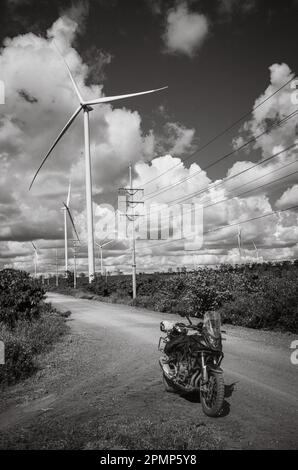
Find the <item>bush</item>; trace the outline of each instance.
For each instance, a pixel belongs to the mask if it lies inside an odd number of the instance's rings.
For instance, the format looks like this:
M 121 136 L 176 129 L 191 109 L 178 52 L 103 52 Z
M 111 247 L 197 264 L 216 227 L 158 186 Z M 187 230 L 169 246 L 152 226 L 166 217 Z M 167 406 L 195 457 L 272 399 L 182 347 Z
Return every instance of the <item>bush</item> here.
M 38 317 L 40 304 L 44 297 L 45 292 L 39 282 L 31 278 L 28 273 L 11 269 L 5 269 L 0 271 L 0 321 L 12 329 L 15 326 L 16 322 L 22 319 L 31 320 Z
M 13 330 L 3 323 L 0 323 L 0 339 L 5 343 L 5 364 L 0 366 L 0 385 L 7 385 L 30 376 L 37 369 L 37 355 L 45 352 L 49 350 L 53 343 L 66 333 L 67 327 L 64 318 L 48 304 L 45 304 L 41 307 L 39 316 L 31 320 L 20 320 L 15 323 Z
M 208 310 L 220 309 L 225 321 L 238 325 L 254 328 L 261 328 L 280 329 L 294 332 L 298 332 L 298 287 L 297 278 L 298 260 L 296 263 L 256 264 L 235 266 L 225 265 L 215 269 L 202 268 L 190 273 L 170 273 L 141 274 L 137 276 L 137 304 L 144 307 L 163 312 L 186 314 L 190 316 L 201 316 Z M 97 277 L 89 287 L 87 279 L 78 280 L 78 286 L 85 291 L 90 291 L 111 301 L 129 303 L 128 299 L 132 297 L 132 284 L 130 275 L 117 275 L 119 276 Z
M 35 365 L 32 348 L 28 342 L 23 338 L 11 333 L 11 331 L 3 325 L 0 328 L 0 337 L 5 345 L 5 364 L 0 366 L 0 385 L 7 385 L 24 378 L 30 375 L 35 369 Z
M 222 318 L 225 321 L 235 325 L 257 328 L 277 329 L 298 333 L 298 286 L 296 273 L 291 271 L 286 271 L 278 276 L 267 273 L 258 279 L 258 288 L 253 292 L 239 292 L 233 301 L 225 303 L 221 309 Z

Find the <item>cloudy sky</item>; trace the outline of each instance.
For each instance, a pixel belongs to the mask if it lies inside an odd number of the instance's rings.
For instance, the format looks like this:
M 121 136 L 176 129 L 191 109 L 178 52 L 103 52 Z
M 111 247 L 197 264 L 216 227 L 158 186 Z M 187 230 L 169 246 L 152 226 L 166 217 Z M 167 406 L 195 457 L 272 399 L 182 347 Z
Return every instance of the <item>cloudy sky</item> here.
M 161 232 L 157 229 L 153 240 L 137 240 L 137 265 L 140 272 L 204 264 L 239 261 L 237 236 L 240 226 L 244 260 L 256 259 L 256 245 L 260 259 L 293 259 L 298 255 L 297 204 L 298 206 L 297 119 L 298 100 L 293 81 L 297 73 L 296 23 L 298 4 L 297 0 L 288 0 L 276 6 L 266 0 L 159 0 L 91 0 L 87 1 L 29 0 L 1 0 L 0 31 L 0 92 L 5 87 L 5 102 L 0 105 L 0 267 L 10 266 L 33 271 L 33 255 L 30 241 L 34 241 L 39 250 L 39 272 L 54 272 L 55 247 L 59 249 L 60 267 L 62 273 L 64 251 L 62 202 L 66 200 L 69 178 L 72 183 L 71 208 L 82 243 L 78 256 L 81 272 L 87 269 L 83 134 L 83 124 L 81 114 L 60 142 L 38 176 L 30 193 L 29 184 L 44 155 L 77 106 L 77 99 L 61 58 L 53 46 L 55 40 L 74 75 L 84 98 L 135 92 L 169 85 L 169 89 L 155 94 L 98 106 L 90 113 L 94 211 L 96 240 L 110 240 L 112 207 L 116 208 L 118 188 L 128 186 L 128 164 L 133 164 L 133 187 L 144 188 L 144 210 L 158 211 L 159 207 L 195 202 L 203 206 L 203 242 L 195 238 L 187 241 L 157 240 Z M 104 261 L 109 270 L 129 270 L 130 256 L 127 240 L 115 240 L 104 249 Z M 153 213 L 150 227 L 157 223 Z M 172 221 L 175 232 L 175 216 Z

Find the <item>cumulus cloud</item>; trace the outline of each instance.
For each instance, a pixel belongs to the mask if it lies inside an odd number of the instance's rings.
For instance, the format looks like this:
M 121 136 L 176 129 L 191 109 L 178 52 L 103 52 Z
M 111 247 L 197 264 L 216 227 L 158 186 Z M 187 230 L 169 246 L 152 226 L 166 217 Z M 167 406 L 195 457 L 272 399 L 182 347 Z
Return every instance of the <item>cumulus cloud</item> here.
M 279 64 L 275 63 L 269 67 L 270 75 L 270 83 L 263 94 L 258 97 L 254 104 L 254 109 L 251 120 L 245 123 L 243 130 L 247 130 L 250 136 L 256 137 L 268 129 L 268 132 L 256 140 L 255 148 L 261 149 L 263 156 L 265 157 L 273 153 L 277 148 L 281 147 L 286 148 L 294 142 L 297 138 L 296 119 L 290 119 L 280 126 L 273 127 L 274 123 L 277 123 L 296 111 L 296 106 L 291 98 L 293 92 L 290 83 L 279 92 L 276 91 L 287 83 L 294 75 L 287 64 L 283 63 Z M 275 92 L 277 93 L 259 107 L 257 106 Z
M 0 107 L 0 217 L 1 223 L 0 238 L 3 242 L 7 240 L 23 241 L 32 239 L 39 240 L 47 239 L 58 240 L 63 238 L 61 205 L 66 196 L 69 176 L 71 175 L 73 183 L 72 207 L 75 215 L 79 215 L 85 208 L 84 180 L 83 123 L 80 116 L 65 135 L 40 173 L 32 190 L 28 191 L 29 184 L 44 155 L 77 106 L 77 99 L 62 61 L 52 44 L 54 38 L 74 74 L 82 94 L 86 99 L 101 96 L 103 92 L 102 85 L 87 84 L 90 70 L 72 45 L 78 31 L 78 24 L 64 13 L 48 31 L 46 39 L 31 33 L 5 39 L 0 57 L 1 79 L 5 82 L 6 94 L 6 103 Z M 91 150 L 93 157 L 93 178 L 95 198 L 106 190 L 113 190 L 127 181 L 127 167 L 129 161 L 134 162 L 143 158 L 147 160 L 153 157 L 154 137 L 151 131 L 145 136 L 141 128 L 141 119 L 139 113 L 125 108 L 119 109 L 103 104 L 91 113 Z
M 45 39 L 30 33 L 5 40 L 0 57 L 1 78 L 6 83 L 6 104 L 0 107 L 0 236 L 1 243 L 0 265 L 22 267 L 32 271 L 33 267 L 29 241 L 35 239 L 39 248 L 40 270 L 49 271 L 55 262 L 55 247 L 63 253 L 63 215 L 61 211 L 62 202 L 66 197 L 69 175 L 72 179 L 72 193 L 71 208 L 83 243 L 78 254 L 79 269 L 85 270 L 87 265 L 85 197 L 82 119 L 78 118 L 61 141 L 39 175 L 32 191 L 28 192 L 29 183 L 44 154 L 77 106 L 77 99 L 64 66 L 52 45 L 54 37 L 73 72 L 85 99 L 101 96 L 104 90 L 96 78 L 90 82 L 90 68 L 73 46 L 78 29 L 77 22 L 63 14 L 51 27 Z M 91 112 L 91 150 L 93 162 L 95 233 L 98 241 L 116 229 L 107 222 L 113 216 L 113 208 L 100 205 L 115 189 L 128 183 L 127 167 L 129 162 L 134 163 L 134 187 L 145 187 L 144 204 L 145 211 L 154 202 L 156 209 L 188 194 L 194 194 L 187 202 L 197 202 L 204 205 L 204 244 L 197 256 L 197 262 L 208 263 L 237 260 L 237 225 L 239 221 L 271 212 L 275 206 L 270 197 L 270 190 L 264 188 L 241 197 L 243 189 L 255 189 L 260 184 L 269 183 L 295 169 L 296 150 L 285 152 L 267 164 L 245 172 L 233 180 L 232 176 L 253 166 L 254 162 L 248 161 L 235 162 L 228 171 L 226 179 L 213 182 L 196 162 L 188 167 L 183 163 L 182 154 L 192 149 L 195 137 L 194 130 L 172 120 L 165 125 L 162 136 L 152 132 L 143 133 L 141 117 L 137 111 L 104 105 Z M 243 225 L 242 237 L 246 247 L 247 258 L 255 256 L 252 241 L 261 249 L 264 257 L 288 257 L 297 255 L 297 212 L 291 211 Z M 138 241 L 138 269 L 156 271 L 163 262 L 166 269 L 177 264 L 193 265 L 196 255 L 185 253 L 183 242 L 177 241 L 163 246 L 157 241 Z M 240 134 L 257 135 L 270 119 L 288 114 L 294 109 L 289 95 L 292 91 L 290 85 L 252 113 L 252 119 L 245 124 Z M 265 158 L 286 147 L 296 139 L 293 121 L 287 121 L 281 133 L 278 128 L 258 141 L 255 146 L 260 150 L 261 158 Z M 105 263 L 111 269 L 127 270 L 130 253 L 128 240 L 119 240 L 109 245 L 104 251 Z M 293 75 L 285 64 L 275 64 L 270 69 L 270 83 L 263 94 L 256 100 L 257 104 L 276 90 Z M 287 186 L 279 185 L 280 193 L 275 207 L 284 208 L 293 200 L 298 190 L 294 180 L 285 179 Z M 222 230 L 213 231 L 215 226 L 235 224 Z M 196 240 L 189 243 L 192 249 L 197 249 Z M 159 236 L 156 219 L 154 219 L 155 234 Z M 206 190 L 197 196 L 198 188 Z M 173 221 L 173 230 L 180 229 Z M 107 224 L 110 232 L 101 229 Z M 158 193 L 167 186 L 170 190 Z M 229 198 L 225 203 L 219 201 Z
M 173 156 L 179 156 L 183 155 L 187 151 L 191 151 L 194 145 L 195 129 L 186 127 L 182 124 L 178 122 L 174 122 L 170 121 L 165 124 L 160 135 L 155 135 L 157 153 L 160 155 L 163 155 L 167 153 Z
M 296 184 L 289 188 L 287 189 L 277 201 L 275 206 L 279 209 L 283 209 L 287 207 L 291 207 L 297 205 L 298 205 L 298 184 Z
M 205 40 L 208 33 L 209 26 L 208 21 L 205 15 L 190 11 L 186 2 L 183 2 L 178 4 L 175 8 L 169 10 L 167 14 L 166 23 L 166 29 L 163 37 L 166 47 L 165 51 L 168 53 L 177 53 L 186 55 L 190 57 L 194 56 Z

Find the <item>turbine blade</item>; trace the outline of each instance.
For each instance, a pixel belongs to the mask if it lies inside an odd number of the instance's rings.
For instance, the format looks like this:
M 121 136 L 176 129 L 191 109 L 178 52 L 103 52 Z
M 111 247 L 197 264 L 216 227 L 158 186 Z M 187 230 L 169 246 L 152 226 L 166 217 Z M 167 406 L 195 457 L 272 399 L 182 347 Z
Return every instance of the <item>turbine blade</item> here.
M 81 110 L 83 106 L 80 106 L 71 117 L 58 136 L 42 161 L 31 182 L 29 188 L 29 192 L 39 172 L 49 156 L 57 144 L 66 132 Z
M 101 246 L 103 247 L 115 241 L 116 240 L 111 240 L 106 242 Z
M 53 43 L 64 63 L 68 71 L 69 76 L 72 82 L 73 86 L 81 104 L 84 102 L 76 82 L 66 61 L 58 47 L 54 40 Z
M 80 240 L 76 229 L 72 215 L 69 209 L 65 203 L 63 201 L 63 204 L 66 209 L 68 214 L 73 228 L 76 235 L 78 241 L 80 242 Z
M 148 94 L 160 91 L 165 89 L 169 87 L 166 86 L 161 88 L 152 90 L 135 93 L 122 95 L 108 97 L 104 97 L 93 100 L 88 101 L 83 104 L 87 105 L 91 105 L 90 106 L 102 103 L 109 102 L 122 99 L 133 97 L 141 95 Z
M 66 204 L 68 208 L 70 204 L 71 185 L 71 181 L 69 181 L 69 185 L 68 192 L 67 200 Z
M 36 253 L 37 251 L 37 249 L 33 242 L 30 243 L 32 244 L 34 250 L 35 250 Z

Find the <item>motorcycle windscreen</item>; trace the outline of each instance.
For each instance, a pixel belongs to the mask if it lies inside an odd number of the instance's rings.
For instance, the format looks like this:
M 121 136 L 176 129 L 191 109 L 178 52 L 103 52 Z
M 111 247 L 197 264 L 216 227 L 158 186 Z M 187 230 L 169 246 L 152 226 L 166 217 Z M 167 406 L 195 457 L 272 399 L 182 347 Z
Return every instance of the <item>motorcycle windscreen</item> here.
M 204 316 L 204 325 L 208 333 L 212 336 L 218 339 L 221 335 L 221 318 L 219 312 L 212 311 L 210 312 L 206 312 Z

